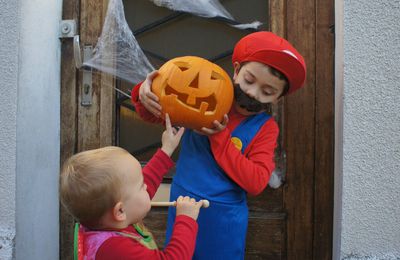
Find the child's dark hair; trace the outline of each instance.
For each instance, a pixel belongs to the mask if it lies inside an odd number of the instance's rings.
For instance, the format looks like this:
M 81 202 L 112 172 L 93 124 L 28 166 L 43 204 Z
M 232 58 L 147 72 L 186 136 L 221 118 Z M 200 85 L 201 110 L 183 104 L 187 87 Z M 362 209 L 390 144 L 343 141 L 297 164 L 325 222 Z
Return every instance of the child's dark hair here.
M 272 67 L 268 66 L 270 70 L 271 74 L 277 77 L 281 80 L 284 80 L 285 82 L 284 90 L 280 96 L 281 97 L 287 94 L 289 89 L 289 83 L 287 77 L 282 73 L 278 70 Z

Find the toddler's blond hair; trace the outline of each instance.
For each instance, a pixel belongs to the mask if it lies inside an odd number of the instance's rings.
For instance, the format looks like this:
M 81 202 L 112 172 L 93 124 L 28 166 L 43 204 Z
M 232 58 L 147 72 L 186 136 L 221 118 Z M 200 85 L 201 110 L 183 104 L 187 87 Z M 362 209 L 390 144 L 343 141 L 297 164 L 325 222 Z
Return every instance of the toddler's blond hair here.
M 62 203 L 75 218 L 83 224 L 89 227 L 94 227 L 98 226 L 101 219 L 108 210 L 113 208 L 117 202 L 121 200 L 122 194 L 122 185 L 125 181 L 123 173 L 118 172 L 117 164 L 119 156 L 129 153 L 127 151 L 119 147 L 111 146 L 82 152 L 72 156 L 64 164 L 61 172 L 60 181 L 60 198 Z

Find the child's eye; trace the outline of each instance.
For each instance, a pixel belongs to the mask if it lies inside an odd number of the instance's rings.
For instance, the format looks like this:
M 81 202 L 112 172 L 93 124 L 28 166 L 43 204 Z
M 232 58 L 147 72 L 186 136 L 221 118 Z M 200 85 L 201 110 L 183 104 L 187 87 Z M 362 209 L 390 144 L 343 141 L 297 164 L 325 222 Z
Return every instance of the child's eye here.
M 245 79 L 245 82 L 248 84 L 252 84 L 253 82 L 247 79 Z

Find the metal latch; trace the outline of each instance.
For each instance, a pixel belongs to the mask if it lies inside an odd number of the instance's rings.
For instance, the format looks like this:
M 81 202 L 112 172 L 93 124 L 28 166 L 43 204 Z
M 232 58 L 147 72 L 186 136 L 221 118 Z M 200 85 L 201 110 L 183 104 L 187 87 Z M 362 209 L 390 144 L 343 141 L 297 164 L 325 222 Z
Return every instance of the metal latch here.
M 81 96 L 81 105 L 84 106 L 90 106 L 92 103 L 92 94 L 93 96 L 92 89 L 92 69 L 90 68 L 84 68 L 83 73 L 83 78 Z M 91 59 L 92 55 L 92 46 L 84 46 L 83 50 L 84 52 L 84 61 Z
M 91 59 L 93 54 L 93 47 L 90 45 L 85 45 L 83 48 L 83 62 L 82 62 L 80 42 L 79 35 L 75 35 L 73 40 L 73 44 L 74 54 L 75 65 L 77 69 L 83 69 L 83 79 L 81 93 L 81 106 L 90 106 L 92 103 L 92 97 L 93 93 L 92 86 L 92 69 L 89 67 L 85 67 L 82 63 Z

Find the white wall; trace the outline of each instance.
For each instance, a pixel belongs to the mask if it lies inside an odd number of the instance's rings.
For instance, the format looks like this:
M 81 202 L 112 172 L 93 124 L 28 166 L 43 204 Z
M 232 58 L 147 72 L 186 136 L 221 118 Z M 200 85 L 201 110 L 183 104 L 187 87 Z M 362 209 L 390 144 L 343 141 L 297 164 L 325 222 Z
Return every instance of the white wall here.
M 0 98 L 0 259 L 11 259 L 13 252 L 15 234 L 16 210 L 15 194 L 16 170 L 16 134 L 17 112 L 17 101 L 18 69 L 18 29 L 19 18 L 17 1 L 0 0 Z
M 59 218 L 58 185 L 60 150 L 60 42 L 58 38 L 61 15 L 62 0 L 33 0 L 31 1 L 21 1 L 20 6 L 21 20 L 20 24 L 18 101 L 17 124 L 17 216 L 16 259 L 59 259 Z
M 18 1 L 0 0 L 0 89 L 1 93 L 0 100 L 0 146 L 1 150 L 0 165 L 0 259 L 59 259 L 59 220 L 58 187 L 60 136 L 60 43 L 58 38 L 61 13 L 62 0 L 42 0 Z
M 344 59 L 343 158 L 342 221 L 341 246 L 341 259 L 400 259 L 400 253 L 400 71 L 400 0 L 389 1 L 383 0 L 355 0 L 353 1 L 343 1 L 344 11 Z

